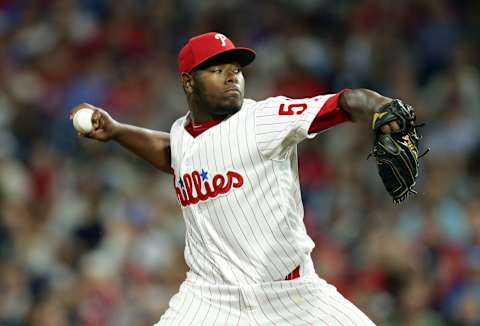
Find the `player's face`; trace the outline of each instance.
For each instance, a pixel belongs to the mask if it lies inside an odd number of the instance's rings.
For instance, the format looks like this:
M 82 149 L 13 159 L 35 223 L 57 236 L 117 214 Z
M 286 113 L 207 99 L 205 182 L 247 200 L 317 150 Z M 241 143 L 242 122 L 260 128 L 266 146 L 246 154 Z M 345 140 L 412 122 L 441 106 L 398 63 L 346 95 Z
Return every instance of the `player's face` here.
M 210 114 L 215 115 L 223 115 L 233 113 L 239 110 L 243 104 L 244 94 L 244 85 L 245 83 L 241 67 L 238 63 L 218 63 L 209 66 L 203 69 L 198 69 L 193 75 L 194 84 L 193 89 L 193 93 L 200 106 Z

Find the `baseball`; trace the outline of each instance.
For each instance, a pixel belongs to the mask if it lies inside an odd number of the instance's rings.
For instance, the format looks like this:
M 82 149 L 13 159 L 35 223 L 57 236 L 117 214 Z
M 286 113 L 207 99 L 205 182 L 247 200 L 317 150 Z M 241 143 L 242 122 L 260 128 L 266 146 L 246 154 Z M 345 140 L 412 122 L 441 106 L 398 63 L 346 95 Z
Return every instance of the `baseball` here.
M 91 121 L 94 110 L 88 108 L 84 108 L 76 112 L 73 118 L 73 122 L 74 128 L 78 131 L 82 133 L 88 133 L 92 131 L 93 129 L 92 121 Z

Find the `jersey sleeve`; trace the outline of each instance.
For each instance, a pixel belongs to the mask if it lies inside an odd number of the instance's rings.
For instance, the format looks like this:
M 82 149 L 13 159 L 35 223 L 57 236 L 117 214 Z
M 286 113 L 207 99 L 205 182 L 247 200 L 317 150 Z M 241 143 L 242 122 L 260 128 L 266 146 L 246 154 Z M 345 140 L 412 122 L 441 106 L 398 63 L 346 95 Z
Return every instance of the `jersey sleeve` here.
M 306 138 L 313 138 L 318 133 L 345 121 L 349 120 L 348 114 L 339 108 L 339 99 L 343 91 L 333 94 L 322 95 L 310 98 L 298 99 L 291 99 L 282 96 L 270 98 L 258 103 L 259 105 L 255 111 L 255 135 L 259 151 L 266 157 L 270 159 L 284 159 L 291 148 Z

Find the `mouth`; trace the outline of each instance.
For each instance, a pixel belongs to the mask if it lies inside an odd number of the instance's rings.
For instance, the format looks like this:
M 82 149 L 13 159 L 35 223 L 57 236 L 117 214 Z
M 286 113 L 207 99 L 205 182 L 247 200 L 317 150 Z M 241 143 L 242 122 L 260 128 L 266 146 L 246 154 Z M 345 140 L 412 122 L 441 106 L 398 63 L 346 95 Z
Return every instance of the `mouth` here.
M 226 93 L 236 93 L 241 94 L 241 92 L 239 88 L 233 87 L 231 88 L 229 88 L 224 91 Z

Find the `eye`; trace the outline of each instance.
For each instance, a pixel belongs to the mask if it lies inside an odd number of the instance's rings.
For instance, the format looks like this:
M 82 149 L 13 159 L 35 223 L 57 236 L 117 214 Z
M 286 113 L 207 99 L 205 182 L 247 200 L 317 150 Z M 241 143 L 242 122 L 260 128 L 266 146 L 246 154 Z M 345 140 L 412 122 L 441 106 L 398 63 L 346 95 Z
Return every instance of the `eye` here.
M 222 69 L 218 67 L 215 67 L 211 69 L 212 72 L 217 73 L 222 73 Z

